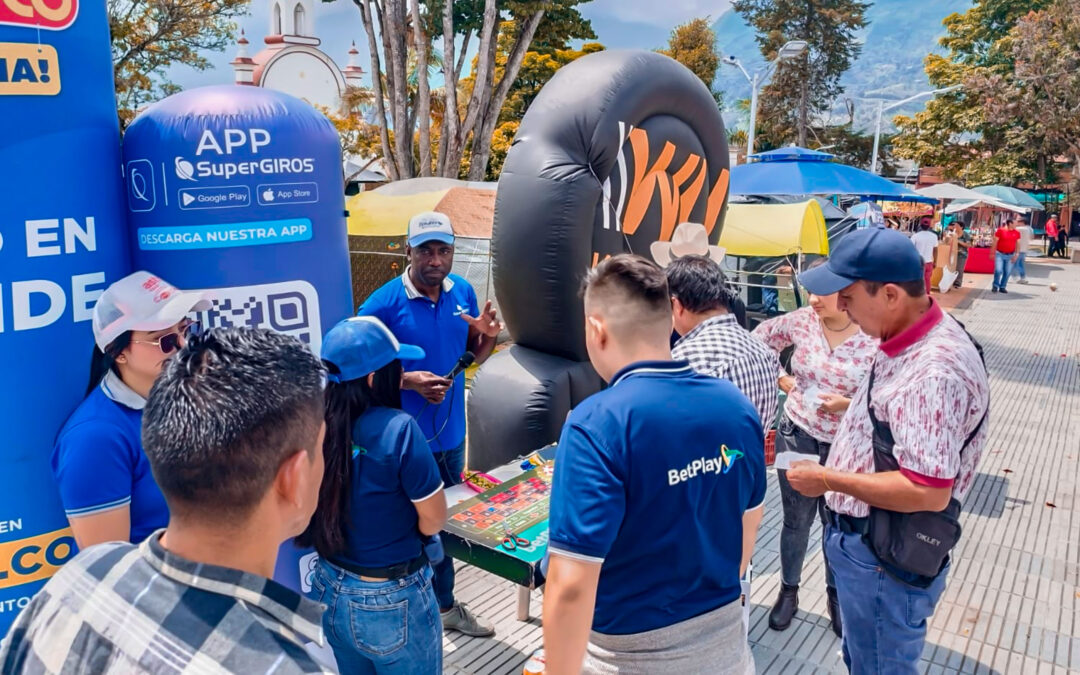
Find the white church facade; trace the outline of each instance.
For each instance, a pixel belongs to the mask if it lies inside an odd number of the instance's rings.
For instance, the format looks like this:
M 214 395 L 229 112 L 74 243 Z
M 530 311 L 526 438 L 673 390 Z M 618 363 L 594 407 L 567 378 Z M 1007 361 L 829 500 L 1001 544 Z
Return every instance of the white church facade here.
M 349 51 L 349 62 L 342 70 L 331 57 L 319 49 L 321 42 L 315 34 L 315 8 L 318 0 L 270 0 L 269 31 L 264 39 L 265 47 L 253 56 L 248 55 L 248 40 L 242 31 L 238 44 L 237 56 L 232 62 L 236 84 L 264 87 L 277 90 L 305 100 L 314 105 L 336 110 L 347 85 L 360 86 L 364 72 L 357 62 L 358 52 L 354 44 Z

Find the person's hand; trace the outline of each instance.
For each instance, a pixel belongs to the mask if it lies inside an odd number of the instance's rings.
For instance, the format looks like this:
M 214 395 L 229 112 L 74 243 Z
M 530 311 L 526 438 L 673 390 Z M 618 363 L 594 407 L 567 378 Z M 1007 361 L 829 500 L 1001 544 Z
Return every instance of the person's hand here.
M 427 371 L 415 371 L 403 373 L 403 388 L 417 392 L 430 403 L 437 405 L 442 403 L 448 390 L 452 383 L 450 380 Z
M 478 317 L 472 317 L 466 314 L 461 314 L 461 318 L 481 334 L 491 338 L 497 337 L 501 331 L 503 327 L 502 323 L 498 320 L 496 312 L 492 306 L 492 302 L 490 300 L 486 302 L 485 306 Z
M 1014 255 L 1011 259 L 1012 264 L 1013 263 L 1017 262 L 1018 258 L 1018 255 Z
M 816 462 L 808 460 L 794 462 L 787 471 L 786 477 L 789 483 L 796 491 L 805 496 L 813 498 L 822 496 L 827 490 L 825 483 L 826 468 Z
M 820 400 L 819 411 L 837 414 L 846 411 L 850 403 L 850 399 L 841 395 L 834 393 L 821 393 L 817 396 Z
M 795 387 L 796 381 L 793 375 L 783 375 L 778 380 L 778 386 L 785 394 L 789 394 Z

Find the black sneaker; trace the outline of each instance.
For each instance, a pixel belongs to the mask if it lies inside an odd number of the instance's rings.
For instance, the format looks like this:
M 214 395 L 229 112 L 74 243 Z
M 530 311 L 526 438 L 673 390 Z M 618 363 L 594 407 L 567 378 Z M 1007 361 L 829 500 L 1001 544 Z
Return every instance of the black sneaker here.
M 992 287 L 992 293 L 997 293 L 999 292 L 998 288 L 994 287 L 993 289 Z
M 1003 294 L 1007 294 L 1007 290 L 1004 288 L 1002 288 L 998 291 Z

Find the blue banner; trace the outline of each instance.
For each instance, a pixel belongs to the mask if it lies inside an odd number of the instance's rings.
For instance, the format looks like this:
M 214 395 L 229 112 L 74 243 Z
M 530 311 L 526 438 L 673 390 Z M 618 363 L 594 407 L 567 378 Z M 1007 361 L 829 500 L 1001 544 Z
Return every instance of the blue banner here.
M 0 3 L 0 116 L 5 130 L 0 136 L 0 206 L 5 217 L 0 225 L 0 353 L 6 357 L 5 384 L 0 393 L 0 567 L 0 636 L 6 633 L 15 616 L 53 573 L 73 555 L 74 547 L 48 462 L 57 430 L 81 400 L 86 387 L 93 340 L 90 324 L 92 306 L 106 286 L 129 272 L 118 128 L 108 27 L 104 1 L 60 0 L 48 3 Z

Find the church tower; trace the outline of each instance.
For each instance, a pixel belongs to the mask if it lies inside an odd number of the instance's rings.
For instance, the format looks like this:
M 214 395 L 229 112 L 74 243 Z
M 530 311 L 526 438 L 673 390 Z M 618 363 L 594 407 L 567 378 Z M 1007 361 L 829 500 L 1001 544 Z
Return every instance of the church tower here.
M 357 61 L 358 53 L 354 44 L 348 53 L 349 63 L 343 71 L 332 58 L 319 49 L 321 42 L 316 33 L 316 16 L 318 0 L 268 0 L 270 9 L 268 32 L 264 38 L 265 48 L 253 56 L 248 55 L 248 41 L 242 32 L 237 44 L 237 55 L 232 64 L 237 84 L 271 88 L 290 94 L 333 112 L 339 108 L 342 95 L 348 85 L 360 85 L 363 72 Z

